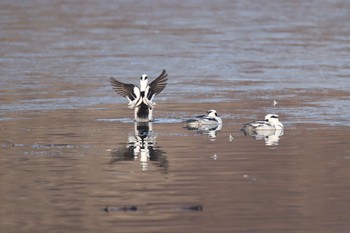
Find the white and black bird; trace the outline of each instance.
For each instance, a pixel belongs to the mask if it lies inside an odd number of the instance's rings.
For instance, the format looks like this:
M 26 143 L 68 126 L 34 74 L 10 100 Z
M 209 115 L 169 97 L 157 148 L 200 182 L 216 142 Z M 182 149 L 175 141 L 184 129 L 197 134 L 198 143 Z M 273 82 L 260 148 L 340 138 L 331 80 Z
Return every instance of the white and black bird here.
M 283 130 L 284 128 L 283 124 L 279 121 L 279 116 L 276 114 L 266 114 L 264 122 L 263 120 L 255 121 L 245 124 L 241 130 L 242 132 L 243 130 L 246 134 L 250 135 L 254 132 L 265 131 L 270 130 Z
M 188 119 L 186 122 L 186 127 L 189 128 L 198 128 L 215 126 L 222 125 L 222 119 L 219 117 L 218 116 L 217 111 L 213 109 L 207 111 L 206 115 L 201 115 L 194 118 Z
M 121 82 L 117 80 L 112 77 L 110 79 L 111 84 L 114 90 L 120 95 L 129 99 L 128 108 L 134 109 L 134 113 L 135 121 L 140 122 L 146 122 L 153 121 L 153 109 L 155 104 L 153 101 L 154 97 L 163 91 L 167 84 L 167 73 L 164 68 L 162 72 L 155 80 L 148 84 L 148 76 L 144 73 L 140 78 L 140 87 L 132 84 L 126 84 Z

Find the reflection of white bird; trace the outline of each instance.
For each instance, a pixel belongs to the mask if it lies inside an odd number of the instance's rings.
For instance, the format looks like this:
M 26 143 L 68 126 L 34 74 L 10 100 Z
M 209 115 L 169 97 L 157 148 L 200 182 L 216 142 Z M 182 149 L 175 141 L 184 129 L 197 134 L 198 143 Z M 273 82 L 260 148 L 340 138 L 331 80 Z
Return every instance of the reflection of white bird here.
M 135 159 L 139 158 L 142 170 L 147 170 L 148 168 L 148 162 L 150 159 L 150 149 L 154 149 L 153 148 L 155 144 L 155 137 L 153 133 L 152 126 L 152 122 L 148 122 L 150 123 L 135 123 L 135 134 L 129 136 L 128 143 L 128 147 L 133 148 L 134 158 Z
M 166 71 L 163 69 L 162 73 L 154 80 L 148 85 L 148 76 L 144 73 L 140 78 L 140 88 L 132 84 L 126 84 L 121 82 L 117 80 L 112 77 L 110 79 L 111 84 L 114 90 L 120 95 L 127 98 L 129 101 L 128 107 L 131 109 L 135 109 L 134 115 L 136 122 L 144 122 L 153 121 L 153 109 L 155 104 L 152 99 L 157 95 L 163 91 L 167 84 L 167 80 L 168 80 Z
M 215 140 L 217 136 L 217 132 L 221 130 L 222 128 L 222 124 L 209 128 L 207 127 L 200 127 L 198 131 L 196 132 L 201 133 L 202 133 L 206 134 L 211 141 L 214 141 Z
M 210 111 L 209 109 L 206 115 L 201 115 L 194 118 L 192 118 L 186 121 L 186 126 L 189 128 L 199 128 L 205 126 L 211 127 L 212 126 L 222 125 L 222 120 L 218 115 L 216 111 L 216 110 L 211 109 Z
M 283 129 L 283 125 L 279 120 L 279 116 L 276 114 L 267 114 L 264 121 L 260 120 L 261 121 L 255 121 L 244 125 L 242 129 L 241 130 L 249 134 L 249 132 L 257 131 L 270 130 L 279 130 Z
M 277 130 L 273 129 L 269 130 L 265 130 L 249 132 L 243 132 L 247 135 L 254 137 L 255 140 L 264 140 L 266 145 L 268 146 L 277 145 L 279 144 L 280 137 L 284 134 L 284 131 L 281 129 Z
M 265 136 L 264 138 L 266 146 L 271 146 L 280 144 L 279 143 L 280 138 L 284 133 L 285 132 L 281 129 L 277 129 L 279 130 L 274 130 L 273 133 L 270 131 L 268 131 L 272 133 L 270 134 Z
M 156 147 L 156 136 L 153 131 L 153 127 L 152 122 L 135 122 L 134 132 L 130 134 L 128 138 L 128 142 L 126 148 L 122 148 L 112 152 L 112 159 L 111 163 L 114 163 L 118 161 L 128 161 L 139 160 L 140 164 L 142 170 L 147 170 L 149 166 L 149 162 L 156 162 L 158 166 L 167 169 L 168 165 L 168 161 L 164 155 L 165 152 L 158 147 Z

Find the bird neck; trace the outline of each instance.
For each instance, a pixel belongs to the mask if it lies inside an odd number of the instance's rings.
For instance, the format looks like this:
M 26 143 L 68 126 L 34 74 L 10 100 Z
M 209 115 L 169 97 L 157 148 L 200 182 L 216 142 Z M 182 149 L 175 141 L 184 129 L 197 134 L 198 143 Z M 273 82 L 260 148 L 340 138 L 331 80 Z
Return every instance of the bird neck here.
M 278 125 L 279 124 L 279 120 L 274 118 L 271 118 L 267 121 L 273 126 Z
M 140 90 L 141 92 L 146 90 L 147 84 L 148 86 L 148 81 L 146 80 L 141 80 L 140 83 Z

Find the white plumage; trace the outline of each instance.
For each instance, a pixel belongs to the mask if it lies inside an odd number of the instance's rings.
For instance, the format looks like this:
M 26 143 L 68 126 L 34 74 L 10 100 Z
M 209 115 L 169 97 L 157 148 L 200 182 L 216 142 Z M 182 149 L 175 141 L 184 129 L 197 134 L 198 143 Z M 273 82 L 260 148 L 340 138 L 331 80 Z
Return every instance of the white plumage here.
M 209 109 L 206 115 L 201 115 L 194 118 L 192 118 L 186 121 L 186 126 L 190 128 L 199 128 L 205 126 L 213 126 L 222 125 L 222 120 L 218 115 L 216 111 L 217 110 L 212 109 L 210 111 Z
M 221 130 L 222 128 L 222 120 L 218 115 L 216 111 L 217 110 L 211 109 L 205 114 L 207 115 L 201 115 L 187 120 L 185 123 L 187 129 L 196 131 L 196 133 L 202 134 L 206 134 L 210 140 L 214 140 L 217 136 L 217 132 Z
M 283 125 L 279 120 L 279 116 L 276 114 L 267 114 L 264 121 L 260 120 L 259 121 L 255 121 L 245 124 L 241 130 L 247 133 L 248 134 L 255 131 L 272 130 L 281 130 L 285 127 Z

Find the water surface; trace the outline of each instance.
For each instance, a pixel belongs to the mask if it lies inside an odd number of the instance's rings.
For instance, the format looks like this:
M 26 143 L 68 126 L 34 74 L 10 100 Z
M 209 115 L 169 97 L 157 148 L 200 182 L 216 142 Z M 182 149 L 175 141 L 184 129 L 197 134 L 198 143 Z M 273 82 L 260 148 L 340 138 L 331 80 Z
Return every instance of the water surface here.
M 349 232 L 349 166 L 350 160 L 349 135 L 350 100 L 349 65 L 349 3 L 342 1 L 307 2 L 301 1 L 266 1 L 262 3 L 255 1 L 188 1 L 184 2 L 170 1 L 52 1 L 4 1 L 0 3 L 0 153 L 0 215 L 0 225 L 3 232 L 302 232 Z M 141 74 L 147 73 L 152 81 L 164 67 L 169 73 L 168 87 L 156 98 L 155 122 L 142 127 L 135 125 L 126 100 L 114 93 L 108 82 L 110 75 L 124 82 L 137 84 Z M 285 126 L 283 134 L 271 134 L 258 137 L 246 136 L 239 130 L 244 123 L 262 118 L 268 113 L 278 113 Z M 182 120 L 215 108 L 224 121 L 222 129 L 215 132 L 185 129 Z M 273 99 L 279 103 L 273 108 Z

